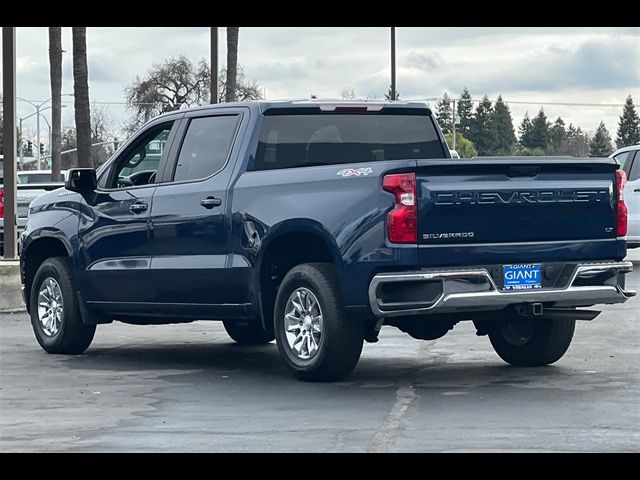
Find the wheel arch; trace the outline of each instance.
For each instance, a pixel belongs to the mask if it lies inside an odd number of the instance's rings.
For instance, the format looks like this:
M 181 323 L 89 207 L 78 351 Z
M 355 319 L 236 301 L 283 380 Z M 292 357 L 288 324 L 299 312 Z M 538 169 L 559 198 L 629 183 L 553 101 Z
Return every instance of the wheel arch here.
M 262 243 L 257 262 L 254 281 L 257 286 L 257 296 L 263 327 L 269 330 L 273 328 L 273 313 L 277 288 L 287 272 L 296 265 L 309 262 L 324 262 L 334 264 L 338 272 L 342 261 L 336 241 L 323 225 L 316 221 L 305 219 L 291 219 L 276 225 L 270 228 Z
M 29 301 L 33 280 L 37 271 L 40 266 L 46 259 L 60 256 L 72 258 L 72 247 L 67 237 L 60 230 L 50 229 L 43 229 L 30 235 L 24 244 L 21 251 L 21 275 L 25 290 L 24 295 L 27 311 L 30 309 Z

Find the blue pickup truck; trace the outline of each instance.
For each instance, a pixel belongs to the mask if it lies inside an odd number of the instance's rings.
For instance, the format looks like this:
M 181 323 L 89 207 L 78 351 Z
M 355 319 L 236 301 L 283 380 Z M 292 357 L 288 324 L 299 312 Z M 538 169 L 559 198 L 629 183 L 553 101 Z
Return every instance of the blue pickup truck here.
M 344 378 L 356 367 L 364 341 L 375 342 L 382 325 L 393 325 L 415 338 L 429 340 L 443 336 L 461 321 L 473 321 L 479 335 L 487 335 L 498 355 L 514 366 L 537 366 L 557 362 L 570 346 L 576 320 L 592 320 L 600 312 L 587 307 L 624 302 L 636 293 L 625 288 L 625 276 L 633 267 L 625 261 L 626 207 L 621 193 L 625 177 L 613 159 L 552 157 L 452 159 L 440 129 L 426 104 L 417 102 L 289 101 L 221 104 L 168 113 L 150 121 L 99 169 L 71 169 L 65 187 L 43 195 L 31 204 L 26 230 L 20 238 L 23 294 L 38 343 L 49 353 L 79 354 L 89 347 L 98 324 L 120 321 L 135 324 L 159 324 L 221 319 L 230 337 L 242 345 L 276 341 L 282 359 L 298 379 L 329 382 Z

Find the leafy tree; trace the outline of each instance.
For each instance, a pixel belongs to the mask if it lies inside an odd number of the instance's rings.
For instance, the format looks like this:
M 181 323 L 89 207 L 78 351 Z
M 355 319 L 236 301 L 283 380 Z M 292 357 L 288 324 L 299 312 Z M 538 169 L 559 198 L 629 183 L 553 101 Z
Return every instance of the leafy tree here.
M 496 141 L 491 153 L 495 155 L 508 155 L 512 153 L 514 149 L 516 141 L 512 118 L 509 108 L 504 102 L 500 94 L 497 100 L 493 112 L 492 121 L 496 136 Z
M 475 145 L 479 155 L 490 155 L 495 149 L 497 136 L 494 122 L 492 121 L 493 113 L 493 107 L 487 95 L 484 95 L 483 99 L 476 109 L 474 119 L 471 130 L 471 135 L 470 139 Z
M 603 121 L 601 121 L 596 131 L 596 132 L 589 145 L 590 151 L 590 156 L 595 157 L 605 157 L 609 155 L 613 152 L 613 149 L 610 135 Z
M 546 152 L 549 141 L 549 132 L 550 122 L 548 122 L 546 114 L 544 112 L 543 108 L 541 108 L 538 114 L 531 122 L 531 128 L 529 136 L 531 148 L 540 148 Z
M 385 99 L 388 100 L 392 100 L 392 95 L 391 86 L 390 86 L 388 91 L 385 95 Z M 398 91 L 396 89 L 394 101 L 395 100 L 400 100 L 400 95 Z
M 238 45 L 239 33 L 239 27 L 227 27 L 227 87 L 225 95 L 226 102 L 232 102 L 238 99 L 236 90 L 237 86 Z
M 455 130 L 458 131 L 468 138 L 470 137 L 471 126 L 473 122 L 473 105 L 472 98 L 467 88 L 465 86 L 457 104 L 457 112 L 460 123 Z
M 640 144 L 640 119 L 633 103 L 631 95 L 629 95 L 626 100 L 623 109 L 623 113 L 620 117 L 617 135 L 616 143 L 619 148 L 632 145 Z
M 517 155 L 524 156 L 543 156 L 545 155 L 545 151 L 543 149 L 539 148 L 520 147 L 517 151 L 516 150 Z
M 566 139 L 567 135 L 565 123 L 561 117 L 558 117 L 555 122 L 550 129 L 549 138 L 548 153 L 553 154 L 559 154 Z
M 461 134 L 456 132 L 456 150 L 461 158 L 470 158 L 478 155 L 478 153 L 473 142 L 468 139 Z M 453 133 L 451 132 L 445 134 L 445 138 L 448 145 L 451 146 L 453 145 Z
M 444 133 L 452 132 L 453 126 L 453 117 L 452 113 L 451 99 L 446 92 L 445 92 L 441 100 L 437 104 L 436 108 L 437 110 L 436 115 L 439 125 Z
M 183 105 L 188 106 L 208 104 L 210 95 L 210 71 L 208 63 L 202 58 L 196 66 L 183 55 L 169 58 L 160 63 L 153 64 L 151 68 L 143 78 L 138 77 L 125 89 L 127 108 L 133 112 L 133 117 L 124 128 L 126 132 L 132 133 L 144 123 L 154 117 L 162 113 L 177 110 Z M 262 98 L 262 90 L 255 80 L 246 81 L 242 67 L 237 67 L 236 98 L 241 101 L 246 100 L 253 100 Z M 226 69 L 221 69 L 218 78 L 218 99 L 225 99 L 227 80 Z
M 86 27 L 72 27 L 73 61 L 74 95 L 75 122 L 76 126 L 78 149 L 78 167 L 93 167 L 91 147 L 91 122 L 89 96 L 87 55 L 86 42 Z

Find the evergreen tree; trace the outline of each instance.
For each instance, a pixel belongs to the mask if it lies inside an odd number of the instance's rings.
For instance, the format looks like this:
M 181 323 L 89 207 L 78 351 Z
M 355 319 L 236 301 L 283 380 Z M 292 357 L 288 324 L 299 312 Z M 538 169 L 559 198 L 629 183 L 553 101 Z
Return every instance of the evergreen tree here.
M 442 98 L 437 105 L 437 111 L 436 115 L 438 123 L 443 132 L 443 133 L 447 133 L 452 132 L 453 126 L 451 99 L 446 92 L 445 92 Z
M 472 98 L 467 88 L 465 86 L 457 104 L 457 113 L 460 122 L 456 130 L 468 138 L 470 134 L 472 124 L 474 119 L 473 116 L 473 105 Z
M 547 117 L 542 107 L 537 116 L 532 120 L 529 138 L 530 142 L 530 148 L 539 148 L 546 152 L 548 147 L 550 132 L 549 133 L 550 122 L 547 121 Z
M 589 145 L 589 151 L 590 156 L 595 157 L 605 157 L 611 154 L 613 151 L 610 134 L 606 128 L 604 122 L 601 121 L 598 127 L 594 136 Z
M 531 136 L 532 124 L 528 112 L 525 112 L 525 115 L 519 126 L 519 142 L 522 147 L 528 148 L 532 148 L 531 140 Z
M 388 91 L 389 92 L 385 94 L 385 99 L 388 100 L 392 100 L 392 95 L 391 86 L 390 86 Z M 400 100 L 400 96 L 398 91 L 396 89 L 395 95 L 395 99 L 393 100 Z
M 561 117 L 558 117 L 553 125 L 550 130 L 549 140 L 549 144 L 548 153 L 553 154 L 559 154 L 564 143 L 566 139 L 567 135 L 565 127 L 565 123 Z
M 626 100 L 625 105 L 623 109 L 623 113 L 620 118 L 617 133 L 616 143 L 619 148 L 632 145 L 640 144 L 640 119 L 633 103 L 631 95 L 629 95 Z
M 508 155 L 512 153 L 514 149 L 516 141 L 512 118 L 509 108 L 504 102 L 500 94 L 496 102 L 492 117 L 493 129 L 495 131 L 496 139 L 495 144 L 492 150 L 492 154 L 497 155 Z
M 495 126 L 492 120 L 493 112 L 492 105 L 486 94 L 476 109 L 474 117 L 474 121 L 471 127 L 471 140 L 475 145 L 479 155 L 490 155 L 494 150 L 496 143 L 496 133 Z
M 570 155 L 576 157 L 585 157 L 589 155 L 589 139 L 586 133 L 583 132 L 580 127 L 575 127 L 570 123 L 566 131 L 566 136 L 558 154 L 563 155 Z

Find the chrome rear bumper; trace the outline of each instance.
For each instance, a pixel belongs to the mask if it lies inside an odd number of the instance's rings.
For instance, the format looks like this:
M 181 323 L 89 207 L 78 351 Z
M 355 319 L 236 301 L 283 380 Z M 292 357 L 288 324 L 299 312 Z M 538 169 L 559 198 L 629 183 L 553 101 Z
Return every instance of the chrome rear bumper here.
M 631 272 L 633 268 L 632 262 L 578 263 L 573 274 L 565 288 L 546 288 L 531 290 L 507 291 L 500 290 L 487 269 L 483 268 L 463 270 L 446 270 L 397 273 L 383 273 L 375 276 L 369 285 L 369 298 L 371 309 L 376 316 L 381 317 L 421 314 L 492 310 L 500 310 L 507 306 L 526 303 L 544 303 L 554 307 L 584 307 L 599 304 L 623 303 L 637 292 L 624 289 L 620 284 L 619 274 Z M 418 300 L 385 302 L 380 288 L 393 283 L 392 288 L 400 289 L 404 287 L 423 288 L 428 298 Z

